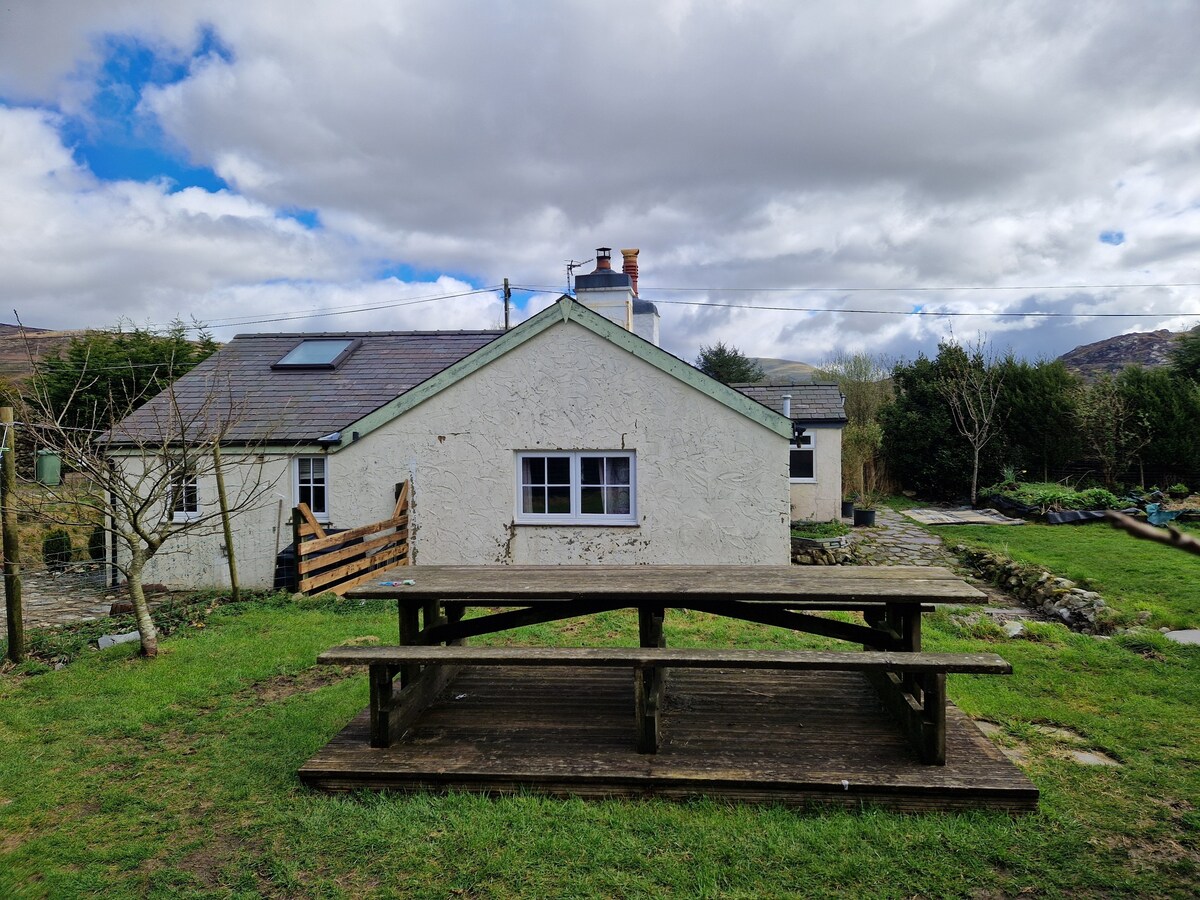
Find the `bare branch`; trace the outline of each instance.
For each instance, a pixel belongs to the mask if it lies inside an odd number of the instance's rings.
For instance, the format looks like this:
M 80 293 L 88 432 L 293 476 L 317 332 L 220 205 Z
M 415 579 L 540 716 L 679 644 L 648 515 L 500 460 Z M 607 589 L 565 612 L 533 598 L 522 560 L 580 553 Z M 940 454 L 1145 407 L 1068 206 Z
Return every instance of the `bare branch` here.
M 1169 545 L 1200 556 L 1200 541 L 1169 525 L 1165 531 L 1114 510 L 1106 510 L 1105 515 L 1113 527 L 1127 532 L 1135 537 Z

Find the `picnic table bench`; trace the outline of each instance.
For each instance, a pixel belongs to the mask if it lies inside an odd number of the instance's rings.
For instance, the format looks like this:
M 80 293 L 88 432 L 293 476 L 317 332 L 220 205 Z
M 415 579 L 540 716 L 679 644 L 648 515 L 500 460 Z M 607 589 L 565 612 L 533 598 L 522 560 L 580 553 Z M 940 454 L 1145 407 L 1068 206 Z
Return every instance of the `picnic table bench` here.
M 386 647 L 337 647 L 322 653 L 319 662 L 369 666 L 372 747 L 389 747 L 436 697 L 461 666 L 553 666 L 629 668 L 634 672 L 636 748 L 642 753 L 656 753 L 660 743 L 660 714 L 666 674 L 675 668 L 861 671 L 873 682 L 884 705 L 896 716 L 923 762 L 945 763 L 945 680 L 947 673 L 1008 674 L 1012 668 L 996 654 L 921 653 L 921 612 L 940 604 L 981 604 L 987 598 L 945 569 L 930 567 L 595 566 L 561 567 L 495 566 L 416 566 L 393 570 L 380 577 L 381 584 L 356 588 L 349 597 L 397 600 L 401 645 Z M 860 651 L 760 650 L 716 648 L 665 648 L 662 621 L 670 608 L 691 609 L 836 638 L 865 647 Z M 522 626 L 625 608 L 638 610 L 640 647 L 466 647 L 467 638 Z M 859 611 L 865 623 L 846 622 L 813 614 L 831 610 Z M 492 611 L 469 619 L 462 618 L 467 607 L 485 607 Z

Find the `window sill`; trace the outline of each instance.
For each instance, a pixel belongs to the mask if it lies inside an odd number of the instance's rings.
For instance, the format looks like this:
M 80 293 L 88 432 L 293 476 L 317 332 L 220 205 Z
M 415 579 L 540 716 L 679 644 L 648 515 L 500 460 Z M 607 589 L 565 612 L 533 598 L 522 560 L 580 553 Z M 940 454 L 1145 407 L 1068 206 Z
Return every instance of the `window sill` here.
M 640 523 L 636 521 L 624 520 L 600 521 L 592 520 L 535 520 L 516 518 L 512 524 L 521 527 L 580 527 L 589 528 L 604 527 L 633 528 L 640 527 Z

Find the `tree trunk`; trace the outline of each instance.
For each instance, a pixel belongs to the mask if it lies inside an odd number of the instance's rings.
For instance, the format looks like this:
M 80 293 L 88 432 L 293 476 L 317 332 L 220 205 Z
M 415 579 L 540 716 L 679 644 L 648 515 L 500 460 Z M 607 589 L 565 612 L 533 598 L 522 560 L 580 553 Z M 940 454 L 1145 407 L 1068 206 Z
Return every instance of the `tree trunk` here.
M 222 467 L 219 443 L 215 443 L 213 449 L 213 462 L 226 549 L 231 588 L 230 601 L 236 603 L 240 601 L 240 593 L 236 560 L 229 508 Z
M 975 506 L 977 499 L 977 490 L 980 454 L 980 447 L 974 446 L 973 467 L 971 490 L 971 505 Z
M 146 657 L 156 657 L 158 650 L 158 638 L 157 631 L 150 613 L 143 589 L 143 572 L 146 559 L 143 551 L 139 548 L 133 551 L 127 573 L 127 582 L 135 614 L 137 626 L 141 640 L 141 654 Z

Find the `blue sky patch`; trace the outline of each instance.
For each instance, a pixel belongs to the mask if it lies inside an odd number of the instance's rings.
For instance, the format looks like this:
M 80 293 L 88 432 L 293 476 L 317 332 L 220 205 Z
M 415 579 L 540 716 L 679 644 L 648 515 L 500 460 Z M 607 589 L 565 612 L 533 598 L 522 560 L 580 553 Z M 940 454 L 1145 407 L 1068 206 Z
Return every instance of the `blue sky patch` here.
M 276 215 L 280 218 L 284 218 L 293 220 L 304 226 L 307 230 L 313 230 L 321 227 L 321 223 L 318 210 L 314 209 L 294 208 L 288 208 L 279 211 Z
M 1117 230 L 1106 230 L 1099 233 L 1099 241 L 1108 244 L 1115 246 L 1119 246 L 1125 242 L 1125 232 Z
M 229 62 L 233 56 L 211 28 L 201 30 L 193 50 L 186 52 L 157 48 L 130 35 L 109 35 L 99 43 L 103 61 L 95 75 L 95 87 L 82 115 L 67 117 L 61 129 L 62 138 L 78 162 L 102 180 L 171 181 L 174 191 L 195 185 L 211 192 L 229 187 L 211 168 L 190 164 L 186 151 L 167 138 L 156 119 L 139 107 L 146 89 L 176 83 L 186 78 L 194 62 L 213 57 Z
M 377 281 L 393 278 L 405 283 L 422 282 L 433 282 L 443 276 L 452 278 L 470 285 L 473 289 L 479 286 L 477 279 L 469 275 L 461 273 L 418 268 L 410 264 L 391 261 L 386 261 L 371 274 Z

